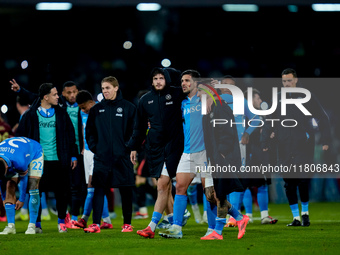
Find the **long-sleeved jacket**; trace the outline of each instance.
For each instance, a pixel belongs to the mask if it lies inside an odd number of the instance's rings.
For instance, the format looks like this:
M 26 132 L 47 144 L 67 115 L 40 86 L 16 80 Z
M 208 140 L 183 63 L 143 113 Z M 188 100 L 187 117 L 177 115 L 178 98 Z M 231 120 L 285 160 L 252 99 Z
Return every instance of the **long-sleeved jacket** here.
M 129 186 L 134 186 L 134 177 L 133 166 L 130 160 L 130 149 L 126 146 L 132 134 L 136 111 L 135 105 L 123 99 L 121 92 L 119 91 L 115 100 L 103 100 L 92 107 L 89 113 L 86 128 L 86 140 L 91 151 L 95 154 L 94 159 L 93 185 L 103 185 L 102 180 L 101 172 L 110 179 L 104 184 L 112 187 Z
M 153 88 L 141 98 L 138 105 L 136 122 L 132 137 L 129 143 L 130 150 L 138 150 L 145 138 L 147 143 L 145 145 L 150 176 L 158 178 L 160 176 L 163 165 L 165 162 L 170 177 L 175 177 L 177 166 L 183 150 L 184 143 L 182 123 L 181 103 L 185 96 L 180 88 L 166 85 L 166 87 L 161 91 L 157 91 Z M 149 121 L 151 128 L 150 128 L 146 137 L 146 133 Z
M 71 121 L 65 109 L 64 109 L 59 106 L 54 106 L 56 118 L 56 132 L 57 152 L 58 158 L 62 165 L 64 169 L 69 169 L 71 164 L 71 158 L 78 156 L 78 151 L 75 142 L 75 134 L 73 126 Z M 37 112 L 37 110 L 40 105 L 40 99 L 37 99 L 33 104 L 28 111 L 25 112 L 20 121 L 18 128 L 16 132 L 16 136 L 22 136 L 30 138 L 40 143 L 39 122 Z
M 274 131 L 278 149 L 278 164 L 281 165 L 312 163 L 314 156 L 314 149 L 315 133 L 312 122 L 313 118 L 316 120 L 321 135 L 321 139 L 320 141 L 322 145 L 330 145 L 330 137 L 331 133 L 329 120 L 327 115 L 317 99 L 312 93 L 311 98 L 309 102 L 305 103 L 304 106 L 313 116 L 306 116 L 296 105 L 290 104 L 287 105 L 286 113 L 285 117 L 281 115 L 281 104 L 279 103 L 275 112 L 266 119 L 277 119 L 274 124 L 274 128 L 272 128 L 272 122 L 266 121 L 263 128 L 261 140 L 262 144 L 262 148 L 268 148 L 268 143 L 270 139 L 270 134 Z M 280 122 L 286 119 L 294 119 L 298 124 L 294 127 L 284 127 Z M 306 95 L 299 93 L 292 93 L 286 97 L 289 98 L 304 98 Z M 285 124 L 293 126 L 294 122 L 288 122 Z M 281 94 L 279 93 L 278 98 L 281 103 Z
M 204 141 L 208 160 L 210 160 L 211 167 L 217 170 L 211 174 L 221 184 L 217 186 L 216 193 L 218 197 L 222 194 L 223 196 L 234 191 L 243 191 L 243 187 L 236 174 L 239 173 L 241 165 L 241 156 L 239 143 L 236 125 L 230 125 L 230 119 L 235 122 L 233 113 L 230 107 L 222 100 L 222 105 L 212 105 L 211 111 L 203 117 L 202 123 L 203 125 Z M 228 120 L 227 124 L 214 124 L 213 119 Z M 235 172 L 221 171 L 216 169 L 225 169 L 230 168 L 228 169 L 234 168 Z M 223 178 L 223 182 L 219 180 Z
M 19 93 L 18 91 L 19 96 L 21 96 L 27 98 L 30 103 L 32 103 L 38 98 L 39 98 L 38 94 L 36 94 L 22 87 L 21 86 Z M 77 126 L 78 132 L 78 136 L 80 151 L 83 147 L 83 143 L 82 124 L 81 111 L 79 108 L 78 113 L 78 128 Z M 59 106 L 65 109 L 67 109 L 67 105 L 66 100 L 64 96 L 60 95 L 59 100 Z

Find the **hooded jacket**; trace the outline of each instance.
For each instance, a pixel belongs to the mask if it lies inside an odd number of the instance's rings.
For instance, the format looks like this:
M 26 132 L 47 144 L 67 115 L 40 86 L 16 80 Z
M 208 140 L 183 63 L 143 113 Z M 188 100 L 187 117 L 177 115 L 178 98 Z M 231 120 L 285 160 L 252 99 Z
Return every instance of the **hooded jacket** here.
M 136 111 L 135 105 L 123 99 L 122 94 L 119 89 L 116 98 L 113 100 L 103 100 L 92 107 L 89 113 L 86 128 L 86 140 L 91 151 L 95 154 L 94 159 L 94 169 L 92 183 L 94 186 L 99 185 L 103 185 L 112 187 L 129 186 L 134 186 L 134 177 L 133 166 L 130 160 L 130 149 L 126 146 L 132 134 Z
M 183 152 L 184 142 L 182 123 L 181 102 L 185 99 L 185 95 L 182 91 L 183 88 L 166 85 L 164 89 L 160 91 L 156 91 L 154 87 L 140 99 L 137 110 L 137 116 L 133 134 L 129 143 L 130 150 L 138 150 L 145 138 L 146 140 L 145 146 L 147 157 L 147 161 L 151 178 L 152 177 L 159 178 L 164 164 L 165 162 L 170 178 L 175 177 L 178 163 Z M 149 121 L 151 127 L 146 135 Z

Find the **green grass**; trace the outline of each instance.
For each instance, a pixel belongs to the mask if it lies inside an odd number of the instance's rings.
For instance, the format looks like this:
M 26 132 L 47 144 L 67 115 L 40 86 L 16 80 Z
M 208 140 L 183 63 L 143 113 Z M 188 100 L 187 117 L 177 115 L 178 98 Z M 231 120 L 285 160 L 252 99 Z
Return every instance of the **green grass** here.
M 225 228 L 223 234 L 224 240 L 203 241 L 199 238 L 205 234 L 208 225 L 197 225 L 192 216 L 183 230 L 184 238 L 179 240 L 165 239 L 157 235 L 152 239 L 144 239 L 136 234 L 136 230 L 145 228 L 148 224 L 150 219 L 142 220 L 133 220 L 134 233 L 121 233 L 122 218 L 120 208 L 116 209 L 118 216 L 113 222 L 114 230 L 103 230 L 98 234 L 86 234 L 81 230 L 69 230 L 64 234 L 57 233 L 57 225 L 55 215 L 49 222 L 43 222 L 43 234 L 37 235 L 24 235 L 28 222 L 16 221 L 17 235 L 0 236 L 0 255 L 21 254 L 106 254 L 115 255 L 169 254 L 173 255 L 184 254 L 202 254 L 206 255 L 229 254 L 323 254 L 339 254 L 340 244 L 340 203 L 311 203 L 309 209 L 311 213 L 311 227 L 285 227 L 293 219 L 288 204 L 279 205 L 275 204 L 270 204 L 270 215 L 279 219 L 278 223 L 274 225 L 260 225 L 260 212 L 254 212 L 255 221 L 247 226 L 247 232 L 241 240 L 237 240 L 238 228 Z M 7 223 L 0 223 L 1 232 Z M 153 213 L 151 208 L 149 208 L 149 214 Z

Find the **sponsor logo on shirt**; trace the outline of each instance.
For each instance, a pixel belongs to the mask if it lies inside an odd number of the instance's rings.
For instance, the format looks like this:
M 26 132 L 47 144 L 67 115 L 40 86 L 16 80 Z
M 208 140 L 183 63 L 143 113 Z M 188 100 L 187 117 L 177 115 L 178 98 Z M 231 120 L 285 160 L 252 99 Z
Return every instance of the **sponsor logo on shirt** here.
M 148 100 L 148 104 L 154 103 L 153 102 L 153 100 L 149 101 Z
M 166 102 L 166 105 L 170 105 L 173 104 L 173 101 L 169 101 L 171 102 Z
M 99 112 L 102 113 L 100 112 L 105 112 L 105 109 L 100 109 Z

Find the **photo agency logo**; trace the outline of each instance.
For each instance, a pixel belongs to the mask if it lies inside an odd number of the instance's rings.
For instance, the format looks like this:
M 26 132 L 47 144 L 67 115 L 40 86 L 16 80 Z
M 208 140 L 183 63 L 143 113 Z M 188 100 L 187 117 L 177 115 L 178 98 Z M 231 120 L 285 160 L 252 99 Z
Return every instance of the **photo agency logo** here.
M 280 102 L 281 116 L 287 116 L 287 105 L 295 105 L 304 115 L 309 116 L 313 115 L 302 105 L 306 103 L 311 99 L 311 94 L 309 90 L 299 87 L 282 87 L 280 93 L 280 98 L 279 96 L 277 87 L 272 87 L 272 103 L 270 108 L 268 110 L 268 105 L 265 101 L 261 105 L 261 109 L 256 109 L 253 104 L 253 87 L 247 87 L 247 105 L 250 112 L 257 116 L 267 116 L 274 113 L 277 109 Z M 226 89 L 230 91 L 232 95 L 232 105 L 233 115 L 245 115 L 245 96 L 241 89 L 235 85 L 218 83 L 213 86 L 205 83 L 201 83 L 198 89 L 203 91 L 206 93 L 201 95 L 201 101 L 202 105 L 201 110 L 201 115 L 207 115 L 207 96 L 209 95 L 216 107 L 218 104 L 215 99 L 218 99 L 221 106 L 223 100 L 216 90 L 219 89 Z M 254 119 L 248 120 L 248 126 L 261 127 L 263 126 L 265 122 L 271 122 L 272 127 L 274 127 L 274 123 L 279 121 L 283 127 L 294 127 L 298 125 L 298 121 L 294 119 L 273 119 L 267 118 L 264 120 L 256 118 Z M 241 124 L 246 125 L 245 121 L 241 123 L 236 123 L 232 120 L 224 119 L 212 119 L 213 126 L 230 123 L 231 127 L 234 124 Z M 296 94 L 297 92 L 300 96 L 296 98 L 287 97 L 289 95 Z M 257 126 L 253 126 L 255 122 Z

